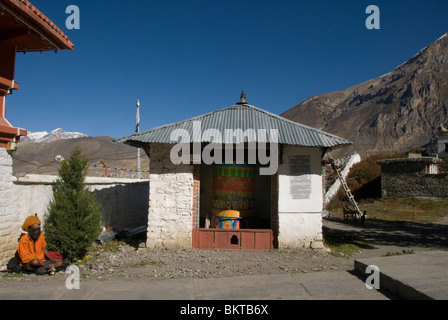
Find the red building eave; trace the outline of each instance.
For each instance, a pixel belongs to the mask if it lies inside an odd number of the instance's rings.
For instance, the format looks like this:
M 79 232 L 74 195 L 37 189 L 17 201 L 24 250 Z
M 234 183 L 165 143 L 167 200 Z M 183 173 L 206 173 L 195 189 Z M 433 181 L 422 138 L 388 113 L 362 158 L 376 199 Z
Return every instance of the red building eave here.
M 19 88 L 19 84 L 16 82 L 12 80 L 10 80 L 0 76 L 0 95 L 4 95 L 12 93 L 9 91 L 14 90 L 18 90 Z
M 74 45 L 62 31 L 58 27 L 27 0 L 0 0 L 0 106 L 0 147 L 6 147 L 9 142 L 18 142 L 21 136 L 26 136 L 28 131 L 14 127 L 6 118 L 6 96 L 12 93 L 12 90 L 19 90 L 19 84 L 14 80 L 15 58 L 17 52 L 41 51 L 54 51 L 66 49 L 73 50 Z
M 8 143 L 13 141 L 15 142 L 19 142 L 20 140 L 20 136 L 26 136 L 28 132 L 26 130 L 19 128 L 11 127 L 7 120 L 3 118 L 0 118 L 0 147 L 6 147 Z
M 10 22 L 7 28 L 11 39 L 17 47 L 16 52 L 38 51 L 57 50 L 66 49 L 73 50 L 74 45 L 68 38 L 55 24 L 28 1 L 24 0 L 0 0 L 0 13 L 5 21 L 2 25 L 0 21 L 0 29 L 5 30 L 4 23 L 8 23 L 4 18 L 8 15 L 14 17 L 14 26 Z

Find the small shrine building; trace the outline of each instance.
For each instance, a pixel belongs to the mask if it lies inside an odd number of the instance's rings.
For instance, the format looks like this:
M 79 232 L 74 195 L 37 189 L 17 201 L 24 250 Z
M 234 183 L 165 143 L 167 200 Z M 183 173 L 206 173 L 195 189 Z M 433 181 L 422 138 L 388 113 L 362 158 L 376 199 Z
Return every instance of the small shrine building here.
M 121 138 L 116 141 L 144 149 L 150 159 L 150 182 L 147 239 L 147 247 L 154 248 L 246 249 L 299 248 L 323 248 L 322 227 L 323 193 L 322 170 L 322 157 L 330 150 L 352 144 L 347 140 L 284 118 L 246 103 L 244 90 L 240 101 L 229 107 L 186 120 L 162 126 Z

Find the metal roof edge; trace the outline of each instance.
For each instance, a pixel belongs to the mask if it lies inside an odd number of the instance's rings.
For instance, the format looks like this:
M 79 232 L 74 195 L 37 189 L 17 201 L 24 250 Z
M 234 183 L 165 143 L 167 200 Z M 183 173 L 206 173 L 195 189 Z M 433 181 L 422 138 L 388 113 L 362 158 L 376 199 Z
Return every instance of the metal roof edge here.
M 114 140 L 114 142 L 125 143 L 132 145 L 138 144 L 139 139 L 131 139 L 134 137 L 142 136 L 149 133 L 153 132 L 157 130 L 178 126 L 179 124 L 186 123 L 201 119 L 217 113 L 224 112 L 229 109 L 236 108 L 247 107 L 275 119 L 289 124 L 295 127 L 311 131 L 329 138 L 339 140 L 334 142 L 341 147 L 354 144 L 353 142 L 344 138 L 340 137 L 318 129 L 305 125 L 299 123 L 275 114 L 255 106 L 251 105 L 247 103 L 240 103 L 233 105 L 197 116 L 188 119 L 175 122 L 163 125 L 146 130 L 142 132 L 130 134 L 130 135 Z M 129 141 L 134 141 L 134 143 L 129 143 Z M 331 148 L 335 148 L 337 146 L 332 146 Z M 145 144 L 144 142 L 140 142 L 141 144 Z

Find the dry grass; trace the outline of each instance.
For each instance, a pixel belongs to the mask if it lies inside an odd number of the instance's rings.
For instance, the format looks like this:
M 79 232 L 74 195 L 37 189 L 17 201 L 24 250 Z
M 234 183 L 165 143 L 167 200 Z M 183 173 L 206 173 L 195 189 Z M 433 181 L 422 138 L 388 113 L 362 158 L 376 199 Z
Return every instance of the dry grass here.
M 427 222 L 432 222 L 444 216 L 448 216 L 448 199 L 434 199 L 412 198 L 393 198 L 389 199 L 369 200 L 364 200 L 359 203 L 360 211 L 367 211 L 367 220 L 396 221 Z M 332 218 L 343 219 L 342 209 L 335 209 L 331 211 Z
M 367 211 L 367 220 L 397 221 L 426 222 L 431 222 L 441 217 L 448 215 L 448 199 L 401 198 L 381 199 L 381 167 L 376 161 L 383 159 L 390 159 L 404 156 L 401 154 L 391 154 L 387 155 L 371 155 L 352 167 L 346 181 L 359 205 L 361 211 Z M 342 206 L 344 201 L 347 201 L 345 192 L 341 189 L 330 202 L 327 207 L 333 218 L 343 219 Z
M 324 236 L 324 241 L 325 245 L 331 249 L 331 254 L 335 256 L 347 257 L 352 255 L 353 253 L 361 251 L 367 244 L 363 241 L 359 240 L 349 235 L 328 235 L 328 234 Z

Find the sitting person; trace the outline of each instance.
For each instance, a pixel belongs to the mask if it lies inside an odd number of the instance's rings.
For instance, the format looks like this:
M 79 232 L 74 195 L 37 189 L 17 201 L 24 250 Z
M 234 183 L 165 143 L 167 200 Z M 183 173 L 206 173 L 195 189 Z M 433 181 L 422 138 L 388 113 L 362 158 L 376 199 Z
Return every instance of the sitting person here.
M 50 253 L 46 248 L 47 244 L 44 236 L 41 232 L 41 222 L 37 216 L 29 216 L 22 226 L 22 230 L 29 233 L 22 236 L 19 241 L 17 253 L 20 267 L 25 271 L 40 274 L 48 273 L 51 268 L 58 268 L 63 265 L 63 261 L 58 259 L 54 259 Z

